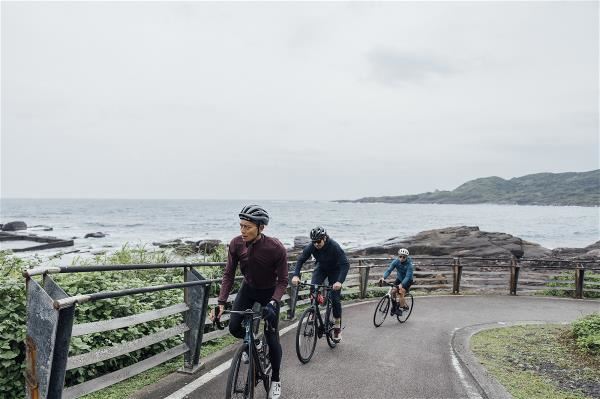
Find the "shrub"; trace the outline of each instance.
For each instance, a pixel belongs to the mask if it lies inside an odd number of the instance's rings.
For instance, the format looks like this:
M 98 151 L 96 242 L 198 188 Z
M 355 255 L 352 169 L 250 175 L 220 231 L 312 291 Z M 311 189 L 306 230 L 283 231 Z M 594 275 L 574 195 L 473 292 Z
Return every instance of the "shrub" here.
M 25 355 L 24 341 L 26 333 L 26 294 L 22 270 L 40 265 L 41 260 L 36 257 L 25 259 L 15 256 L 9 251 L 0 251 L 0 299 L 4 305 L 0 311 L 0 398 L 12 398 L 23 397 L 25 393 L 24 365 Z M 52 275 L 58 284 L 70 295 L 180 282 L 184 279 L 180 268 L 116 272 L 96 272 Z M 142 295 L 130 296 L 81 304 L 76 307 L 75 324 L 127 316 L 183 302 L 183 290 L 177 289 Z M 170 251 L 152 251 L 143 246 L 132 247 L 125 245 L 115 252 L 90 258 L 76 258 L 71 265 L 128 264 L 148 264 L 173 263 L 177 260 L 192 263 L 207 261 L 223 261 L 225 256 L 224 246 L 208 259 L 190 257 L 181 259 Z M 72 338 L 69 355 L 72 356 L 117 343 L 128 341 L 174 326 L 182 322 L 180 314 L 122 329 Z M 67 372 L 66 385 L 73 385 L 121 368 L 165 350 L 181 342 L 183 336 L 178 336 L 122 356 Z M 222 268 L 200 268 L 200 272 L 207 278 L 216 278 L 222 275 Z
M 591 355 L 600 356 L 600 313 L 595 313 L 579 319 L 572 323 L 572 333 L 575 339 L 577 347 L 584 352 Z

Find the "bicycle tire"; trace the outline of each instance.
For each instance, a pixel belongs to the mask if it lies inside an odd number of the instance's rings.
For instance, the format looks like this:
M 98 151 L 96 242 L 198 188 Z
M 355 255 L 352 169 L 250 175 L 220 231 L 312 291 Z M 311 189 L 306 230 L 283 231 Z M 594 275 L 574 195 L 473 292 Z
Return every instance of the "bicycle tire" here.
M 268 343 L 265 338 L 262 343 L 263 347 L 263 352 L 259 357 L 263 357 L 263 373 L 261 379 L 263 380 L 263 384 L 268 397 L 272 375 L 272 367 L 269 356 L 270 350 Z
M 333 330 L 334 326 L 333 309 L 330 300 L 327 305 L 326 311 L 325 322 L 325 327 L 326 331 L 325 332 L 327 343 L 330 348 L 334 348 L 338 345 L 333 339 Z M 341 324 L 341 317 L 340 322 Z
M 373 317 L 373 323 L 376 328 L 382 325 L 388 315 L 391 301 L 389 295 L 384 295 L 377 304 Z
M 240 374 L 240 369 L 243 369 L 242 354 L 248 345 L 244 343 L 238 348 L 233 357 L 227 381 L 226 396 L 227 399 L 254 399 L 254 389 L 255 385 L 254 381 L 255 377 L 253 356 L 249 356 L 248 370 L 243 370 Z M 238 387 L 238 381 L 242 383 Z
M 299 321 L 296 333 L 296 350 L 297 356 L 301 363 L 305 364 L 309 362 L 313 355 L 316 347 L 318 323 L 314 308 L 310 307 L 304 311 Z M 305 354 L 303 350 L 303 343 L 307 345 L 304 347 L 308 350 Z
M 408 310 L 402 310 L 402 311 L 401 315 L 397 315 L 397 320 L 401 323 L 403 323 L 407 321 L 411 314 L 413 310 L 414 304 L 414 299 L 412 294 L 408 293 L 409 294 L 405 294 L 405 299 L 406 303 L 409 308 Z

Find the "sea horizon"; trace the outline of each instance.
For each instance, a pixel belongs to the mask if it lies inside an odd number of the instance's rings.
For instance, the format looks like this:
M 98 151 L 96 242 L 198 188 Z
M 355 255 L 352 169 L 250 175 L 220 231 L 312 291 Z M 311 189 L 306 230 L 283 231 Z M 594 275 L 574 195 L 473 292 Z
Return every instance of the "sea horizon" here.
M 378 203 L 342 203 L 325 200 L 256 200 L 271 214 L 271 222 L 265 231 L 266 235 L 279 238 L 287 248 L 293 246 L 295 237 L 304 236 L 316 225 L 323 225 L 334 239 L 346 249 L 354 249 L 374 245 L 395 237 L 405 238 L 426 230 L 457 226 L 478 226 L 481 231 L 507 233 L 550 249 L 561 247 L 585 247 L 600 240 L 600 217 L 597 208 L 536 205 L 467 204 L 400 204 Z M 37 234 L 75 240 L 75 247 L 93 251 L 116 249 L 126 243 L 133 245 L 145 245 L 177 239 L 187 240 L 216 239 L 227 242 L 239 234 L 237 212 L 250 201 L 237 199 L 220 200 L 168 199 L 118 199 L 0 198 L 0 224 L 22 219 L 29 226 L 52 226 L 52 231 L 31 231 Z M 83 238 L 87 233 L 104 232 L 106 237 L 97 239 Z

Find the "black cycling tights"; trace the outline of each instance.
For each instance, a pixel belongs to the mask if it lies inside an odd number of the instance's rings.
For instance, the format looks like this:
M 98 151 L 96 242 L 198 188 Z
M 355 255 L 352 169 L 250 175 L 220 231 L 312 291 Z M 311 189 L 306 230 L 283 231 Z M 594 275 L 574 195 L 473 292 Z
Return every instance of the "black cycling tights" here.
M 242 310 L 251 309 L 256 301 L 264 307 L 271 300 L 275 287 L 267 289 L 256 289 L 251 287 L 244 282 L 239 291 L 233 304 L 233 310 Z M 277 305 L 277 312 L 276 323 L 273 327 L 273 330 L 265 332 L 265 336 L 269 346 L 270 353 L 270 359 L 272 366 L 272 381 L 279 381 L 279 377 L 282 355 L 282 349 L 279 340 L 278 326 L 279 316 L 279 305 Z M 243 316 L 238 314 L 231 314 L 229 329 L 231 334 L 238 338 L 244 338 L 245 330 L 242 324 Z

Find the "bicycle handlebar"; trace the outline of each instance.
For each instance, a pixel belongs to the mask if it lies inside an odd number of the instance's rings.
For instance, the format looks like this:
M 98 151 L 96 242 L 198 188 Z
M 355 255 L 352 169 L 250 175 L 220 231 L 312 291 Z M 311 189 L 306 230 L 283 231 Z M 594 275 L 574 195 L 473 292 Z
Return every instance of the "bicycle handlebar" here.
M 213 322 L 217 329 L 222 330 L 224 329 L 224 326 L 220 319 L 221 316 L 226 313 L 233 314 L 239 314 L 250 317 L 251 315 L 253 320 L 262 318 L 262 312 L 257 312 L 250 309 L 242 311 L 228 310 L 223 310 L 223 312 L 219 314 L 215 314 Z M 269 329 L 271 324 L 266 320 L 264 321 Z M 216 311 L 220 308 L 216 305 L 215 309 Z
M 303 282 L 299 282 L 298 285 L 306 286 L 311 287 L 325 288 L 327 290 L 331 290 L 334 288 L 331 286 L 326 285 L 312 284 Z
M 384 280 L 383 281 L 379 280 L 378 283 L 379 287 L 382 287 L 384 284 L 393 287 L 398 287 L 398 285 L 393 283 L 388 282 Z

